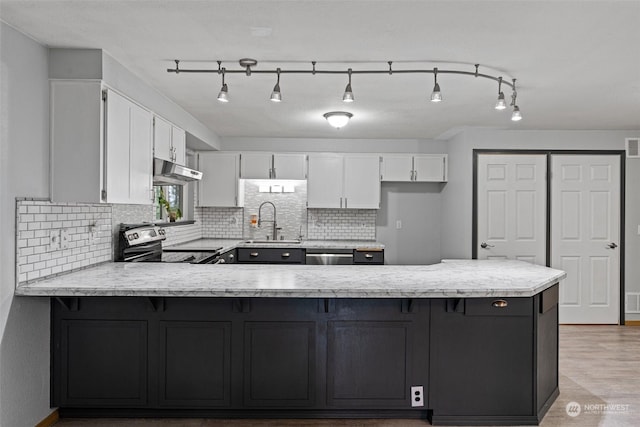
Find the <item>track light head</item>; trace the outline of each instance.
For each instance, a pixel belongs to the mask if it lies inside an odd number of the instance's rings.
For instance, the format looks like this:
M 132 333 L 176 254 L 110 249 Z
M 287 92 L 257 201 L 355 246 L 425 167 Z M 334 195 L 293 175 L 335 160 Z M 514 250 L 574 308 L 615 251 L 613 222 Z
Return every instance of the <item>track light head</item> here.
M 220 92 L 219 92 L 217 97 L 218 101 L 226 103 L 227 102 L 229 102 L 228 93 L 228 87 L 226 83 L 222 85 Z
M 494 108 L 497 110 L 502 110 L 506 109 L 507 105 L 506 104 L 505 97 L 503 92 L 499 92 L 498 98 L 497 100 Z
M 337 111 L 332 112 L 328 112 L 323 115 L 330 125 L 337 129 L 345 126 L 354 115 L 348 112 Z
M 518 121 L 522 120 L 522 115 L 518 106 L 516 104 L 513 109 L 512 115 L 511 118 L 512 121 Z
M 433 90 L 431 94 L 430 100 L 435 103 L 443 101 L 442 97 L 439 84 L 438 85 L 437 78 L 438 68 L 434 68 L 434 86 Z
M 350 67 L 348 70 L 348 83 L 346 86 L 343 96 L 343 102 L 352 102 L 355 100 L 351 84 L 351 80 L 352 70 Z
M 271 94 L 270 99 L 273 102 L 281 102 L 282 100 L 281 92 L 279 83 L 280 77 L 280 68 L 278 68 L 277 71 L 277 80 L 276 85 L 275 85 Z

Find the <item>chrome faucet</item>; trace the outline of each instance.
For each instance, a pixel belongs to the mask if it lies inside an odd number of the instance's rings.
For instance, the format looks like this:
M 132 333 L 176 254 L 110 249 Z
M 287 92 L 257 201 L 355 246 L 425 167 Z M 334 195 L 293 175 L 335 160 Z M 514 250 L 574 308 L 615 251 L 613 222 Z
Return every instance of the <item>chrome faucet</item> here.
M 273 210 L 273 219 L 271 220 L 264 220 L 264 222 L 272 222 L 272 238 L 273 240 L 277 240 L 277 231 L 279 228 L 277 227 L 276 216 L 276 209 L 275 205 L 271 202 L 267 201 L 260 204 L 259 208 L 258 217 L 258 227 L 260 227 L 263 221 L 261 218 L 261 211 L 262 207 L 266 204 L 270 204 L 272 206 Z

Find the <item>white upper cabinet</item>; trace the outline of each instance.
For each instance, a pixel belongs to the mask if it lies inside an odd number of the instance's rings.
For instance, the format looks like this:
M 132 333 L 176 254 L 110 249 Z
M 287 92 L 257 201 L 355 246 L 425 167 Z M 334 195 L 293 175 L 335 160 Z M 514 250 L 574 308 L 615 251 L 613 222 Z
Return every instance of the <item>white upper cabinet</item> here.
M 447 154 L 422 154 L 418 155 L 404 154 L 382 154 L 382 160 L 381 177 L 382 181 L 411 182 L 447 182 Z
M 307 179 L 306 164 L 306 155 L 297 153 L 275 153 L 273 156 L 273 178 L 277 179 L 300 180 Z
M 240 157 L 238 153 L 218 152 L 200 152 L 198 155 L 198 169 L 203 173 L 203 177 L 198 183 L 198 206 L 203 207 L 239 207 L 243 205 L 243 199 L 239 182 L 239 159 Z
M 343 187 L 344 203 L 344 208 L 365 209 L 378 209 L 380 206 L 380 159 L 378 155 L 371 155 L 363 154 L 361 155 L 345 155 L 344 160 L 344 183 Z
M 67 202 L 147 204 L 153 204 L 152 181 L 152 140 L 153 122 L 150 112 L 116 92 L 103 88 L 101 82 L 73 81 L 51 81 L 51 197 L 53 202 Z
M 307 192 L 309 208 L 342 208 L 365 209 L 378 209 L 380 204 L 380 161 L 378 155 L 360 154 L 343 155 L 339 154 L 309 154 L 308 159 L 308 171 Z
M 186 132 L 180 128 L 173 125 L 159 116 L 154 116 L 154 157 L 185 166 L 186 156 Z
M 302 154 L 274 153 L 255 152 L 243 152 L 241 155 L 241 178 L 246 179 L 280 179 L 301 180 L 306 179 L 306 156 Z

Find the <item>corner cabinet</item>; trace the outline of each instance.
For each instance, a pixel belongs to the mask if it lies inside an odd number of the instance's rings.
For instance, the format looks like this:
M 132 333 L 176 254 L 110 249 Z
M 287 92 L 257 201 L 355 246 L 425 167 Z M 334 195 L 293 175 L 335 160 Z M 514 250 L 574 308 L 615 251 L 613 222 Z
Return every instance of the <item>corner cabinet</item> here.
M 153 204 L 152 170 L 153 114 L 117 92 L 106 88 L 100 82 L 52 81 L 51 86 L 51 197 L 53 202 L 68 202 L 146 204 Z
M 378 155 L 356 154 L 351 155 L 333 154 L 309 154 L 308 159 L 308 178 L 307 187 L 309 208 L 337 208 L 360 209 L 380 209 L 380 159 Z
M 428 154 L 420 155 L 402 154 L 382 154 L 381 181 L 404 182 L 446 182 L 448 177 L 447 158 L 447 154 Z
M 198 168 L 203 174 L 203 178 L 198 183 L 198 207 L 239 207 L 243 206 L 242 188 L 239 184 L 239 153 L 203 152 L 198 153 Z
M 177 127 L 157 115 L 153 117 L 154 131 L 154 157 L 160 159 L 172 162 L 181 165 L 186 165 L 186 132 L 182 129 Z

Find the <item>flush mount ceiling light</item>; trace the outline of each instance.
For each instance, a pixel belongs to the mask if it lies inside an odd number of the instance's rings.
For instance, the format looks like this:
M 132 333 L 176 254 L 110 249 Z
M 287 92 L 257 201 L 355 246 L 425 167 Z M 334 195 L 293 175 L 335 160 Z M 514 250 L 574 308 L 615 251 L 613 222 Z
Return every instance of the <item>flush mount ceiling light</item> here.
M 437 67 L 430 69 L 392 69 L 392 62 L 388 61 L 388 70 L 376 69 L 368 69 L 354 70 L 350 68 L 345 69 L 321 70 L 316 69 L 317 61 L 311 61 L 311 69 L 290 69 L 286 70 L 279 68 L 268 70 L 257 70 L 251 69 L 259 64 L 255 59 L 244 58 L 238 61 L 242 69 L 235 69 L 231 70 L 221 66 L 222 61 L 216 61 L 218 65 L 217 69 L 179 69 L 180 60 L 175 60 L 176 68 L 168 68 L 167 72 L 178 74 L 183 73 L 216 73 L 222 76 L 222 87 L 218 95 L 218 100 L 222 102 L 229 102 L 228 88 L 225 82 L 225 73 L 242 73 L 249 77 L 253 73 L 277 75 L 277 82 L 271 94 L 270 100 L 276 102 L 282 101 L 279 83 L 280 74 L 348 74 L 348 83 L 343 94 L 343 102 L 354 102 L 354 97 L 351 82 L 352 74 L 434 74 L 434 85 L 430 100 L 435 103 L 443 101 L 439 84 L 437 78 L 439 74 L 453 74 L 493 80 L 498 82 L 498 99 L 495 105 L 496 110 L 506 110 L 505 96 L 502 90 L 502 84 L 512 88 L 511 104 L 513 108 L 511 121 L 519 121 L 523 118 L 516 101 L 517 96 L 515 83 L 516 79 L 512 79 L 512 83 L 504 81 L 502 77 L 479 73 L 479 64 L 474 64 L 476 71 L 471 71 L 448 69 L 441 69 Z M 411 60 L 411 64 L 416 62 Z M 349 116 L 346 120 L 345 125 L 348 120 Z
M 348 112 L 336 111 L 332 112 L 328 112 L 323 115 L 330 125 L 335 128 L 339 129 L 345 126 L 354 115 Z

